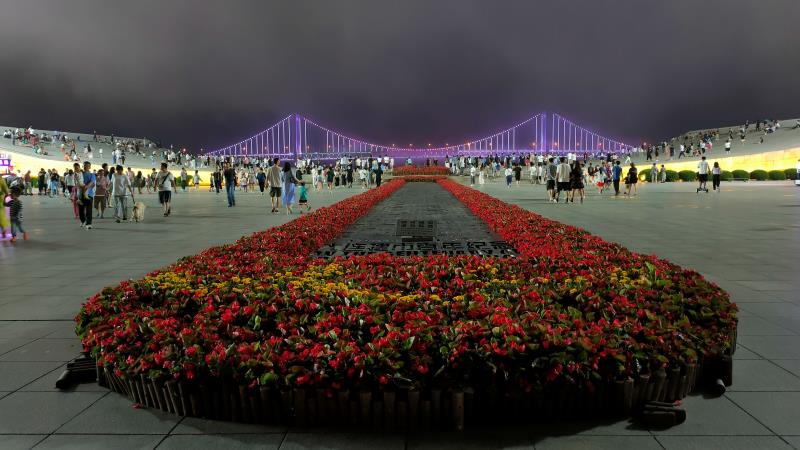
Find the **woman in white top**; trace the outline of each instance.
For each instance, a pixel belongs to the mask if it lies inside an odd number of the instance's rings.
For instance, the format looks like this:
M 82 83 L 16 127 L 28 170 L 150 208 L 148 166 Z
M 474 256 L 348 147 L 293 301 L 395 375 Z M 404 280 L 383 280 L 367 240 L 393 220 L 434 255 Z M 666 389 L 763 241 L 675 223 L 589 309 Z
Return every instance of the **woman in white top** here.
M 720 192 L 721 170 L 718 162 L 714 162 L 712 170 L 712 188 L 718 193 Z

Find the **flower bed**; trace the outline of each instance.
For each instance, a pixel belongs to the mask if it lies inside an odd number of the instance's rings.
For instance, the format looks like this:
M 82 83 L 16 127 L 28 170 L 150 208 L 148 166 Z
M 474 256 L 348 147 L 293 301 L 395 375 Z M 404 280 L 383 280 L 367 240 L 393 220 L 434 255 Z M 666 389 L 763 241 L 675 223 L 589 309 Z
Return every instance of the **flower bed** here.
M 442 175 L 446 176 L 450 174 L 449 169 L 443 166 L 422 166 L 418 167 L 414 165 L 404 165 L 406 166 L 395 167 L 392 172 L 394 176 L 417 175 Z
M 724 292 L 697 274 L 656 258 L 638 255 L 573 227 L 554 222 L 447 179 L 437 181 L 518 250 L 520 257 L 499 259 L 467 256 L 395 257 L 384 254 L 328 261 L 308 258 L 311 253 L 405 183 L 400 179 L 276 228 L 240 239 L 235 244 L 212 248 L 138 280 L 107 289 L 89 299 L 78 316 L 78 332 L 106 374 L 110 387 L 138 402 L 180 414 L 249 421 L 382 424 L 387 425 L 454 424 L 460 428 L 465 421 L 542 415 L 629 411 L 635 402 L 682 398 L 711 364 L 733 351 L 737 311 Z

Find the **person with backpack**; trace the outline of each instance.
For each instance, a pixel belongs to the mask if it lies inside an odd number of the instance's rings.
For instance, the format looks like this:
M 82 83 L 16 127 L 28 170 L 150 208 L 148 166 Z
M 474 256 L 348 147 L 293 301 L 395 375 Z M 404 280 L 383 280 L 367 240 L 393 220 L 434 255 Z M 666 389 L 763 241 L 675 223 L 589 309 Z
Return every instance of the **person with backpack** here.
M 161 167 L 156 179 L 156 188 L 158 189 L 159 201 L 163 206 L 165 218 L 171 214 L 171 194 L 175 189 L 175 180 L 173 175 L 167 170 L 167 163 L 161 163 Z

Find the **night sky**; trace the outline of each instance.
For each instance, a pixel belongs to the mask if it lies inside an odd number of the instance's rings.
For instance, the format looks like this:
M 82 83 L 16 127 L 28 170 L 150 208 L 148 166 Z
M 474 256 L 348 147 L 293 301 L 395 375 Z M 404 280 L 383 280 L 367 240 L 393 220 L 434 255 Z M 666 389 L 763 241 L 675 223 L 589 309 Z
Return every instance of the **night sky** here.
M 57 0 L 4 0 L 0 6 L 0 125 L 146 136 L 196 151 L 239 141 L 295 111 L 349 135 L 385 144 L 415 145 L 452 143 L 488 134 L 544 110 L 557 112 L 586 127 L 631 143 L 674 135 L 689 129 L 729 125 L 764 117 L 800 117 L 800 0 L 647 1 L 435 1 L 365 1 Z

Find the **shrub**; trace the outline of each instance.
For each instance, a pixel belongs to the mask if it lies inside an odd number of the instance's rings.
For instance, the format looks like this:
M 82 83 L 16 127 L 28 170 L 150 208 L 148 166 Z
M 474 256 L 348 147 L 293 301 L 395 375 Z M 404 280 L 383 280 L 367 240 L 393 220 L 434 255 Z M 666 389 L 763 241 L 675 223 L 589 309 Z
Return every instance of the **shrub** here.
M 723 181 L 730 181 L 734 176 L 732 172 L 730 171 L 722 171 L 721 174 L 720 179 Z
M 678 172 L 671 170 L 666 170 L 666 181 L 669 182 L 676 182 L 679 180 L 679 176 Z
M 764 181 L 768 179 L 768 173 L 764 170 L 762 170 L 758 169 L 751 172 L 750 173 L 750 179 L 756 180 L 759 181 Z
M 768 174 L 770 180 L 786 180 L 786 175 L 783 170 L 770 170 Z
M 731 173 L 733 173 L 733 178 L 745 179 L 745 180 L 750 178 L 750 174 L 747 171 L 743 170 L 735 170 Z
M 678 173 L 679 180 L 684 181 L 695 181 L 697 177 L 697 175 L 695 171 L 691 170 L 683 170 Z
M 791 169 L 785 169 L 784 172 L 787 180 L 796 180 L 797 178 L 798 171 L 794 168 L 789 168 Z

